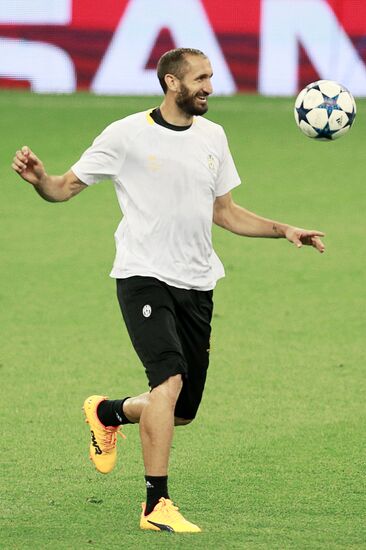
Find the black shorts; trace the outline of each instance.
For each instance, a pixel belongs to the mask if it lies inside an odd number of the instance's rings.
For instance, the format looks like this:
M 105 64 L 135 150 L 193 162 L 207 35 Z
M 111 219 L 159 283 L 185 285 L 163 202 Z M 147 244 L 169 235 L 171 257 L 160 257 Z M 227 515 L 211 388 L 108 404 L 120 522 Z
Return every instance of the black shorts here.
M 152 277 L 135 276 L 124 279 L 117 279 L 117 294 L 123 317 L 133 345 L 146 371 L 150 389 L 156 387 L 172 376 L 182 374 L 183 386 L 176 405 L 175 416 L 186 419 L 193 419 L 198 409 L 204 388 L 209 360 L 209 354 L 212 311 L 213 311 L 212 290 L 208 291 L 187 290 L 173 287 Z

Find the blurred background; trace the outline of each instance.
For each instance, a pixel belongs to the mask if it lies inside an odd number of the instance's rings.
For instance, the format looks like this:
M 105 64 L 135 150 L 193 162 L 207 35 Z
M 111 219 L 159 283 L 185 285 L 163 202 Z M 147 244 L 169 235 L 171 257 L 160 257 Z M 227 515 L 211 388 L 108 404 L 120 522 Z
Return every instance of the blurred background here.
M 241 92 L 257 92 L 267 95 L 293 95 L 306 84 L 320 78 L 336 80 L 348 87 L 355 96 L 366 96 L 366 3 L 362 0 L 225 0 L 87 0 L 1 0 L 0 5 L 0 86 L 29 88 L 37 92 L 71 93 L 77 90 L 88 90 L 100 94 L 134 94 L 141 95 L 161 93 L 155 75 L 156 62 L 162 53 L 174 47 L 194 47 L 203 50 L 210 58 L 215 68 L 215 92 L 220 95 Z

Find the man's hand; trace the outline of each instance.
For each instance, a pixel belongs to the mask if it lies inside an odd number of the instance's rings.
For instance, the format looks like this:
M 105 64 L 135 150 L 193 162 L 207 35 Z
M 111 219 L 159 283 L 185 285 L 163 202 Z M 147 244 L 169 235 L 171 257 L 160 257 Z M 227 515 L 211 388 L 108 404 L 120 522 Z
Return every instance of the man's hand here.
M 12 165 L 12 169 L 22 177 L 26 181 L 33 185 L 37 193 L 44 199 L 50 202 L 62 202 L 68 200 L 82 191 L 88 186 L 80 181 L 74 173 L 70 170 L 64 174 L 52 176 L 47 174 L 44 168 L 42 161 L 32 152 L 28 146 L 23 146 L 22 149 L 17 151 L 14 157 Z
M 28 146 L 23 146 L 21 150 L 16 151 L 16 153 L 13 159 L 12 168 L 17 173 L 26 181 L 30 183 L 35 186 L 39 185 L 43 178 L 47 176 L 43 164 L 39 158 L 32 152 Z
M 286 230 L 285 235 L 286 239 L 295 244 L 299 249 L 304 245 L 314 246 L 321 254 L 325 251 L 325 246 L 320 238 L 326 235 L 322 232 L 314 230 L 308 230 L 300 228 L 289 226 Z

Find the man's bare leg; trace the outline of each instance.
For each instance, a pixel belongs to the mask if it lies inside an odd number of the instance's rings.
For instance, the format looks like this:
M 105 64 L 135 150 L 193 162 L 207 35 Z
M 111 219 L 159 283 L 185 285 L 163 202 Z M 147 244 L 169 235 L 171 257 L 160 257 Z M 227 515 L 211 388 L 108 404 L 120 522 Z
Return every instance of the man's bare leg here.
M 140 421 L 141 414 L 143 410 L 148 403 L 150 398 L 150 392 L 146 392 L 135 397 L 131 397 L 125 400 L 123 404 L 123 411 L 128 420 L 132 423 L 139 423 Z
M 178 508 L 173 505 L 168 493 L 168 471 L 169 459 L 174 427 L 174 410 L 183 384 L 181 374 L 171 377 L 163 383 L 151 391 L 148 402 L 143 409 L 140 418 L 140 431 L 145 469 L 145 477 L 147 493 L 146 504 L 144 503 L 139 525 L 143 529 L 184 532 L 198 532 L 202 530 L 196 525 L 189 522 L 179 513 Z
M 143 409 L 140 418 L 140 434 L 146 475 L 153 476 L 167 476 L 170 451 L 173 436 L 174 422 L 174 409 L 182 387 L 182 379 L 181 375 L 174 375 L 152 390 L 147 404 Z
M 128 420 L 132 423 L 139 423 L 141 415 L 143 410 L 149 402 L 151 394 L 151 392 L 146 392 L 137 396 L 126 399 L 123 404 L 123 411 Z M 186 419 L 175 417 L 174 420 L 174 426 L 188 425 L 191 421 L 190 419 Z

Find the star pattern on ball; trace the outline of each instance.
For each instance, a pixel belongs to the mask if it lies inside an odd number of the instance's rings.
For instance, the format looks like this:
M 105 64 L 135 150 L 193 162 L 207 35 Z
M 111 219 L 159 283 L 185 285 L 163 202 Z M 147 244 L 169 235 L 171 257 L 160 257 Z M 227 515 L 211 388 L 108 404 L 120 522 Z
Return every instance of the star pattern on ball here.
M 323 99 L 323 103 L 319 104 L 318 108 L 322 108 L 327 110 L 328 116 L 330 116 L 334 110 L 341 110 L 341 109 L 337 102 L 339 95 L 333 96 L 335 97 L 330 97 L 322 93 Z
M 296 109 L 299 119 L 299 123 L 302 121 L 306 121 L 304 122 L 309 123 L 307 118 L 306 115 L 313 109 L 305 109 L 302 103 L 301 106 L 297 108 Z
M 322 129 L 320 129 L 314 128 L 318 134 L 315 139 L 325 139 L 330 140 L 332 139 L 332 135 L 338 130 L 331 131 L 329 127 L 329 123 L 327 123 L 325 127 Z
M 356 114 L 356 113 L 354 109 L 352 113 L 347 113 L 349 120 L 348 125 L 351 126 L 352 126 L 353 122 L 355 118 Z

